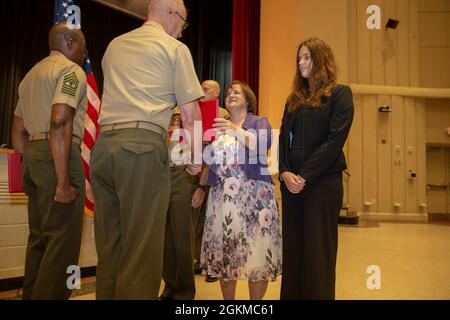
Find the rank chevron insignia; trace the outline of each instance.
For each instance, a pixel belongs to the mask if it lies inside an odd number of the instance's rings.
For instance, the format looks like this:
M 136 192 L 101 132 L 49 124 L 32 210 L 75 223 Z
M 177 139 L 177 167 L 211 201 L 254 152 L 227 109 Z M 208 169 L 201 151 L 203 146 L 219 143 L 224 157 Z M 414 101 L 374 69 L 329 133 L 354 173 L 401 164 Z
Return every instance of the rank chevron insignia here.
M 61 90 L 61 92 L 67 95 L 74 97 L 76 96 L 77 89 L 79 84 L 79 81 L 74 71 L 72 73 L 65 75 L 63 80 L 63 84 Z

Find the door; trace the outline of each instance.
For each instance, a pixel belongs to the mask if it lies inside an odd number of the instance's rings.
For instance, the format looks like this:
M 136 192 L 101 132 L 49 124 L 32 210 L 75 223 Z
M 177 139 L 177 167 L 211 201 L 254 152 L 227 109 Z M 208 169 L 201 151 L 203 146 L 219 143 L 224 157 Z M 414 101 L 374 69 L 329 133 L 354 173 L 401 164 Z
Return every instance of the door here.
M 450 151 L 449 147 L 443 146 L 427 146 L 427 191 L 428 213 L 433 214 L 446 214 L 450 213 L 450 208 L 449 199 L 450 201 L 449 185 Z

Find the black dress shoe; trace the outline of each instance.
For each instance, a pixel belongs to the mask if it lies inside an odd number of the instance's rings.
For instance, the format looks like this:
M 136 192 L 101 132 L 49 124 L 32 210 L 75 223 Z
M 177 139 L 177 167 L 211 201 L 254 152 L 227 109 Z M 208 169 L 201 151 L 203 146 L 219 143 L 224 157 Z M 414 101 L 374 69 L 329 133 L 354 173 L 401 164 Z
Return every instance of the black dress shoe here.
M 214 282 L 218 281 L 218 278 L 217 277 L 213 277 L 208 274 L 207 275 L 205 281 L 208 282 Z
M 194 275 L 198 275 L 202 274 L 203 268 L 201 266 L 199 261 L 196 261 L 194 264 L 194 270 L 193 268 Z
M 194 273 L 194 275 L 198 275 L 202 274 L 203 269 L 199 266 L 195 266 L 193 271 Z

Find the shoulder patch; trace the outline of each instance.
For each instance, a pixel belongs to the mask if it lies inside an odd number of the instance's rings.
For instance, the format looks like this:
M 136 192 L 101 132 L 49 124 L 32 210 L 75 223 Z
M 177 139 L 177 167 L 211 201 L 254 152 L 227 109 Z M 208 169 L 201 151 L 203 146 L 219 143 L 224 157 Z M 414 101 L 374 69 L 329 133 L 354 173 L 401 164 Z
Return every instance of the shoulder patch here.
M 61 88 L 61 93 L 74 97 L 76 96 L 77 88 L 78 90 L 79 81 L 74 71 L 70 73 L 65 75 L 63 80 L 63 84 Z

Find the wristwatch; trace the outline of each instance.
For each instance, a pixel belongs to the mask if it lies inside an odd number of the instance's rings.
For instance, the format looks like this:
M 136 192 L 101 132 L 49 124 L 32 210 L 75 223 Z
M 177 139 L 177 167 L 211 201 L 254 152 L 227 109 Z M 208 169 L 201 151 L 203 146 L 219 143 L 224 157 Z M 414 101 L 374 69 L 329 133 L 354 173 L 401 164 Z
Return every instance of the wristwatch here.
M 208 185 L 197 184 L 197 188 L 198 188 L 205 192 L 207 191 Z

